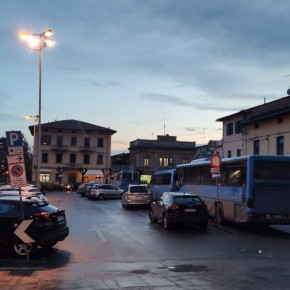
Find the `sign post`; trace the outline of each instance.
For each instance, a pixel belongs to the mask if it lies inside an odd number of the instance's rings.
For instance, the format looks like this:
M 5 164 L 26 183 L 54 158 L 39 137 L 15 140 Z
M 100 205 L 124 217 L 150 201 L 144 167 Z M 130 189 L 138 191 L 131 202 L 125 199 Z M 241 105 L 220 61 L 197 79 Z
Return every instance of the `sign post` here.
M 216 222 L 216 226 L 219 227 L 220 223 L 220 217 L 221 219 L 220 212 L 219 194 L 218 185 L 218 179 L 221 177 L 220 172 L 221 162 L 221 158 L 219 154 L 213 154 L 210 159 L 211 165 L 212 166 L 211 170 L 212 178 L 216 179 L 216 189 L 217 201 L 215 201 L 215 206 Z

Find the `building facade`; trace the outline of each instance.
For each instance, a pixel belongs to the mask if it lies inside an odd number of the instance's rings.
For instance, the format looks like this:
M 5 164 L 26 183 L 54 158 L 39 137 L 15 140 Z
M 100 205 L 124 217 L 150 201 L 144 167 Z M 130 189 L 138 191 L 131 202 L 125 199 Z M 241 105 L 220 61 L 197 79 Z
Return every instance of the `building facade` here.
M 275 155 L 285 155 L 290 154 L 290 96 L 288 96 L 277 100 L 244 110 L 232 115 L 226 116 L 217 120 L 223 122 L 223 144 L 222 157 L 233 157 L 243 155 L 258 154 Z
M 41 124 L 41 142 L 40 173 L 40 182 L 56 182 L 62 184 L 66 184 L 85 181 L 98 179 L 103 180 L 110 174 L 111 136 L 117 132 L 111 129 L 76 120 L 64 120 Z M 37 142 L 34 142 L 33 166 L 34 170 L 34 177 L 36 181 L 37 157 Z M 38 140 L 38 125 L 29 127 L 30 132 L 35 139 L 33 140 Z
M 152 140 L 138 139 L 130 142 L 129 152 L 130 150 L 129 159 L 129 163 L 134 169 L 139 171 L 142 175 L 146 176 L 151 176 L 154 171 L 167 169 L 172 168 L 179 164 L 187 163 L 194 159 L 196 147 L 196 143 L 194 142 L 177 141 L 175 136 L 164 135 L 159 135 L 156 140 Z

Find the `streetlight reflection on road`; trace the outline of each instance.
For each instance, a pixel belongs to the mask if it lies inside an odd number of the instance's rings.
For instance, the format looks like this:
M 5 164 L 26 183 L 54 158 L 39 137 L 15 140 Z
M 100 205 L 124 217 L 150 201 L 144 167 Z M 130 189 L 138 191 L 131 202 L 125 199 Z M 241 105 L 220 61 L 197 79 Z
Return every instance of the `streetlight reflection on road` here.
M 19 33 L 19 38 L 27 43 L 29 49 L 40 52 L 39 53 L 39 89 L 38 112 L 38 131 L 37 154 L 37 186 L 39 190 L 41 189 L 40 182 L 40 172 L 41 150 L 41 96 L 42 90 L 41 86 L 42 82 L 42 48 L 45 47 L 50 47 L 54 45 L 54 41 L 50 38 L 53 34 L 53 31 L 49 29 L 46 29 L 43 33 L 39 34 L 23 32 Z

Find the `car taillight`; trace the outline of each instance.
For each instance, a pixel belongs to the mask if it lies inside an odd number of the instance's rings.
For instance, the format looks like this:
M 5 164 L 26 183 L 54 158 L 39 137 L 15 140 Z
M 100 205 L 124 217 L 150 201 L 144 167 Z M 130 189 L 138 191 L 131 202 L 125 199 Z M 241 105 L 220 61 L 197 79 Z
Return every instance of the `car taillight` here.
M 43 213 L 38 213 L 33 215 L 33 217 L 39 219 L 39 220 L 52 221 L 52 217 L 50 213 L 48 212 L 41 212 Z
M 171 204 L 171 206 L 170 204 L 168 208 L 171 209 L 175 210 L 175 209 L 179 208 L 179 205 L 175 204 Z

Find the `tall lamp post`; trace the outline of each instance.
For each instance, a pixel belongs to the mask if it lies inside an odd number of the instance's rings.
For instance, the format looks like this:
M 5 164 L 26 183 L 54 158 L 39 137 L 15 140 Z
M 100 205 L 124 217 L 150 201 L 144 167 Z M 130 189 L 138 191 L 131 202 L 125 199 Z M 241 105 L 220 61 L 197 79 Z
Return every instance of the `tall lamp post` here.
M 41 103 L 42 81 L 42 51 L 43 47 L 50 47 L 54 45 L 54 41 L 50 38 L 53 34 L 53 31 L 49 29 L 46 29 L 43 33 L 39 34 L 30 33 L 24 32 L 19 33 L 19 35 L 18 35 L 20 39 L 26 41 L 29 49 L 40 52 L 39 53 L 39 89 L 38 112 L 38 129 L 37 162 L 37 185 L 39 191 L 41 189 L 40 182 L 40 172 L 41 150 Z

